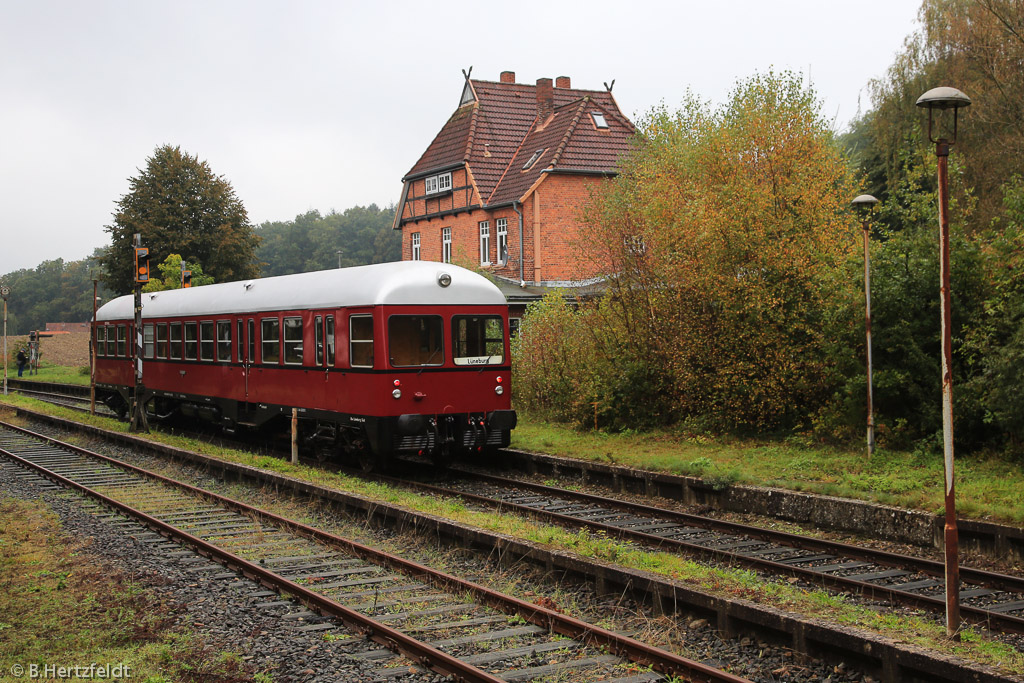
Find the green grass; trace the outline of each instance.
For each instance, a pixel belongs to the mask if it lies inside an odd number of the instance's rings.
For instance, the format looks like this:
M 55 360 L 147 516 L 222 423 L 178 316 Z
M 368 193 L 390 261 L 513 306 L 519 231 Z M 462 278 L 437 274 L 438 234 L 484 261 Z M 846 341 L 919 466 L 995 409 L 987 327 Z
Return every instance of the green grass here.
M 877 449 L 869 459 L 865 450 L 812 445 L 794 438 L 784 440 L 721 438 L 671 432 L 611 434 L 590 431 L 582 432 L 563 425 L 534 420 L 522 414 L 513 435 L 512 447 L 586 460 L 623 465 L 664 472 L 702 477 L 714 484 L 736 483 L 777 487 L 871 501 L 934 513 L 943 510 L 943 460 L 941 452 L 906 452 Z M 1024 524 L 1024 468 L 1012 460 L 988 454 L 973 454 L 956 458 L 956 488 L 958 512 L 961 516 L 1017 524 Z
M 26 367 L 25 373 L 21 379 L 34 381 L 60 383 L 86 385 L 90 385 L 90 377 L 88 365 L 81 368 L 49 365 L 46 361 L 43 361 L 37 373 L 30 376 Z M 16 371 L 11 375 L 9 367 L 9 378 L 18 379 Z
M 196 635 L 172 630 L 174 605 L 166 604 L 156 591 L 146 589 L 86 553 L 77 543 L 63 534 L 55 516 L 42 504 L 0 497 L 0 623 L 0 680 L 27 680 L 33 665 L 39 666 L 37 678 L 43 678 L 43 666 L 123 665 L 132 680 L 154 683 L 166 681 L 231 680 L 248 679 L 238 656 L 209 649 Z M 4 678 L 19 667 L 26 673 L 13 679 Z

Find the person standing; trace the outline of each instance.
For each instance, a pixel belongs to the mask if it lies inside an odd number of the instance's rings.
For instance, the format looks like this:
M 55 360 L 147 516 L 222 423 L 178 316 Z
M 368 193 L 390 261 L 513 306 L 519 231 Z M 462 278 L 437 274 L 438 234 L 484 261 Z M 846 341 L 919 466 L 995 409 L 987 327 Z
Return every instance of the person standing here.
M 28 361 L 28 358 L 22 349 L 19 350 L 16 356 L 18 371 L 18 376 L 22 377 L 24 368 Z

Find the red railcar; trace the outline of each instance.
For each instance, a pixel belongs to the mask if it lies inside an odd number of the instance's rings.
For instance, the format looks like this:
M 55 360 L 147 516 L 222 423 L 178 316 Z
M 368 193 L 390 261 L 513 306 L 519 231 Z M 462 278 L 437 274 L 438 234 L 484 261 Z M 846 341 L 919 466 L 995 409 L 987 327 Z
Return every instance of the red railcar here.
M 354 455 L 367 467 L 397 453 L 421 453 L 443 460 L 459 452 L 507 446 L 517 417 L 510 404 L 510 365 L 507 304 L 499 290 L 484 277 L 454 265 L 419 261 L 380 264 L 142 294 L 143 393 L 140 399 L 153 419 L 178 414 L 220 424 L 226 430 L 263 427 L 286 419 L 297 408 L 303 442 L 320 454 Z M 122 296 L 99 308 L 94 336 L 97 351 L 96 384 L 106 403 L 124 415 L 134 386 L 133 296 Z

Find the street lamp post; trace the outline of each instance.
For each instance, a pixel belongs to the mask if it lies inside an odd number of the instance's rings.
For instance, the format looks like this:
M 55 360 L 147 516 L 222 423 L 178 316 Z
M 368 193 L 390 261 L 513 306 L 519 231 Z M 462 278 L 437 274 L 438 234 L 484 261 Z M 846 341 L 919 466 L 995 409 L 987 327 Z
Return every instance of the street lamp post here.
M 4 285 L 0 287 L 0 295 L 3 301 L 3 360 L 4 371 L 3 378 L 3 396 L 8 395 L 8 358 L 7 335 L 7 303 L 10 292 L 9 286 Z
M 947 609 L 947 635 L 959 641 L 960 610 L 959 599 L 958 535 L 955 502 L 953 439 L 951 312 L 948 201 L 948 175 L 947 164 L 950 147 L 956 142 L 958 110 L 971 104 L 971 100 L 961 91 L 950 87 L 939 87 L 928 91 L 918 98 L 916 105 L 928 109 L 928 137 L 936 146 L 938 173 L 938 196 L 940 243 L 940 311 L 942 342 L 942 401 L 945 495 L 945 523 L 944 536 L 946 605 Z M 953 109 L 952 136 L 947 138 L 941 132 L 937 139 L 933 133 L 933 120 L 935 111 L 942 111 Z
M 873 404 L 872 348 L 871 335 L 871 301 L 869 244 L 870 232 L 870 217 L 873 207 L 879 202 L 875 197 L 865 194 L 855 198 L 852 203 L 857 210 L 862 214 L 862 223 L 864 258 L 865 318 L 866 344 L 866 352 L 867 364 L 866 368 L 867 390 L 867 450 L 869 457 L 873 454 L 875 442 L 874 433 Z

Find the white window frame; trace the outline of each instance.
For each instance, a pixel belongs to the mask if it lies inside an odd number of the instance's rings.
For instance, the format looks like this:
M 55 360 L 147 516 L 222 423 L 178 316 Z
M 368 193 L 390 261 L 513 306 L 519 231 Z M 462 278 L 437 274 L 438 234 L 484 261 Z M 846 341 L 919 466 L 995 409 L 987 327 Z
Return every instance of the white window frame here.
M 479 229 L 480 243 L 480 251 L 481 265 L 490 265 L 490 226 L 489 221 L 481 221 L 478 225 Z
M 450 172 L 426 177 L 424 180 L 425 186 L 424 191 L 427 195 L 440 193 L 452 190 L 452 174 Z
M 507 218 L 498 218 L 496 221 L 497 243 L 497 252 L 496 257 L 498 264 L 503 266 L 507 263 L 508 239 Z M 502 259 L 503 252 L 506 256 L 506 259 Z
M 451 263 L 452 253 L 452 227 L 444 227 L 442 230 L 442 262 L 447 263 Z
M 418 231 L 414 233 L 411 233 L 411 259 L 415 261 L 421 260 L 421 235 Z

